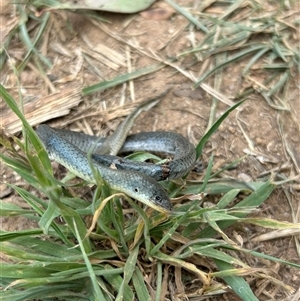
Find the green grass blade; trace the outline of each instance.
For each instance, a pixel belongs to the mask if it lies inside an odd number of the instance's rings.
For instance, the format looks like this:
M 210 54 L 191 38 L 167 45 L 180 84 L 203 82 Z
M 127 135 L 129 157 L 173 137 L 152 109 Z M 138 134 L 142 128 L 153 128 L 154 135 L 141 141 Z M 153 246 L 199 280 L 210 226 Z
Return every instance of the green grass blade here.
M 17 159 L 12 159 L 14 158 L 9 157 L 2 153 L 0 153 L 0 158 L 3 163 L 4 161 L 4 163 L 18 174 L 31 185 L 34 187 L 36 187 L 38 190 L 38 186 L 36 182 L 36 179 L 29 166 L 27 165 L 23 162 Z
M 189 213 L 197 206 L 199 201 L 197 200 L 191 204 L 189 208 L 185 213 L 181 215 L 179 219 L 175 221 L 170 229 L 168 229 L 168 231 L 162 238 L 152 249 L 150 253 L 151 256 L 154 256 L 159 250 L 170 238 L 176 230 L 187 218 Z
M 108 275 L 104 275 L 104 277 L 108 283 L 112 286 L 115 291 L 115 292 L 119 292 L 120 286 L 121 286 L 123 282 L 123 278 L 119 275 L 115 275 L 112 274 Z M 125 301 L 135 300 L 134 299 L 134 294 L 130 286 L 126 284 L 125 283 L 124 290 L 124 294 L 123 296 Z M 105 268 L 108 269 L 112 269 L 110 266 L 109 268 L 106 264 Z
M 0 216 L 5 217 L 20 216 L 27 215 L 27 216 L 32 214 L 36 212 L 33 210 L 24 209 L 14 204 L 9 203 L 2 200 L 0 200 Z
M 285 221 L 278 221 L 273 219 L 267 218 L 245 218 L 244 217 L 243 222 L 248 223 L 262 227 L 272 229 L 300 229 L 300 223 L 295 223 L 297 222 L 292 223 Z
M 262 56 L 270 50 L 269 48 L 264 48 L 259 51 L 252 57 L 247 65 L 242 72 L 242 74 L 244 77 L 246 73 L 247 74 L 250 69 Z
M 44 286 L 38 287 L 28 288 L 22 291 L 18 290 L 10 290 L 2 291 L 0 296 L 3 300 L 10 301 L 15 301 L 36 300 L 40 300 L 41 296 L 48 299 L 43 300 L 69 300 L 84 301 L 88 300 L 84 293 L 79 293 L 78 291 L 83 289 L 82 284 L 78 283 L 70 283 L 66 284 L 57 284 L 46 287 Z M 63 299 L 57 299 L 61 297 Z
M 30 125 L 27 121 L 25 117 L 22 113 L 17 104 L 10 94 L 7 91 L 1 83 L 0 85 L 0 95 L 5 101 L 10 108 L 18 117 L 21 120 L 24 127 L 27 135 L 35 149 L 38 156 L 43 167 L 41 167 L 50 173 L 51 173 L 51 164 L 48 155 L 39 139 L 37 135 L 33 130 Z M 50 185 L 48 179 L 44 175 L 43 177 L 38 179 L 45 185 L 45 186 Z M 40 174 L 39 170 L 37 174 Z
M 201 245 L 199 249 L 196 244 L 195 246 L 193 246 L 191 250 L 190 249 L 191 254 L 197 254 L 201 256 L 213 258 L 215 260 L 219 260 L 223 262 L 237 265 L 243 267 L 247 267 L 247 265 L 245 264 L 240 260 L 221 251 L 217 250 L 216 250 L 213 248 L 200 248 L 202 247 Z
M 239 189 L 233 189 L 225 194 L 220 200 L 217 205 L 217 208 L 221 209 L 225 208 L 233 201 L 240 191 Z
M 162 264 L 163 263 L 159 262 L 157 264 L 157 273 L 156 290 L 155 301 L 160 301 L 161 299 L 162 286 L 163 280 Z
M 128 257 L 124 267 L 124 275 L 123 280 L 119 289 L 118 296 L 117 294 L 116 301 L 122 301 L 123 299 L 124 291 L 125 287 L 130 281 L 131 280 L 136 267 L 137 259 L 139 251 L 139 244 L 137 244 L 130 252 L 129 257 Z
M 51 201 L 55 203 L 56 207 L 59 211 L 59 213 L 64 219 L 73 233 L 74 235 L 78 232 L 80 236 L 83 241 L 83 245 L 85 249 L 86 253 L 88 253 L 92 252 L 92 247 L 89 238 L 86 238 L 87 233 L 87 229 L 86 226 L 81 217 L 76 211 L 67 206 L 63 204 L 55 194 L 51 192 L 48 192 L 48 195 Z M 74 220 L 76 224 L 76 228 L 74 225 Z
M 253 293 L 249 285 L 244 279 L 244 278 L 236 276 L 226 276 L 228 277 L 223 277 L 224 280 L 233 290 L 243 301 L 259 301 Z M 232 265 L 227 263 L 220 260 L 214 259 L 214 261 L 220 271 L 231 269 L 233 268 Z
M 55 218 L 59 216 L 59 213 L 54 203 L 52 202 L 50 202 L 47 208 L 39 222 L 40 227 L 43 229 L 46 234 L 50 233 L 49 232 L 49 229 Z
M 265 259 L 269 260 L 273 262 L 277 262 L 281 264 L 282 264 L 296 268 L 300 269 L 300 264 L 299 264 L 292 262 L 287 261 L 270 255 L 255 251 L 246 249 L 245 248 L 229 246 L 225 246 L 224 248 L 234 250 L 243 252 L 247 254 L 250 254 L 256 257 Z
M 164 64 L 157 64 L 155 65 L 137 70 L 130 73 L 125 74 L 118 76 L 111 80 L 102 82 L 82 89 L 82 92 L 84 96 L 97 92 L 110 88 L 114 87 L 118 85 L 126 82 L 140 77 L 159 70 L 165 66 Z
M 25 68 L 27 63 L 31 57 L 33 53 L 50 69 L 52 68 L 52 64 L 51 63 L 47 58 L 40 54 L 40 53 L 36 48 L 37 43 L 38 43 L 41 38 L 47 24 L 50 16 L 50 12 L 45 12 L 47 13 L 43 14 L 42 21 L 37 34 L 34 41 L 32 42 L 28 33 L 25 20 L 27 21 L 27 16 L 24 11 L 22 7 L 19 4 L 18 6 L 20 14 L 23 16 L 20 26 L 19 25 L 20 31 L 20 35 L 22 39 L 28 50 L 28 51 L 25 57 L 22 62 L 18 67 L 17 70 L 20 72 Z
M 194 85 L 194 89 L 195 88 L 200 84 L 210 75 L 215 72 L 220 68 L 225 66 L 231 63 L 243 58 L 251 53 L 256 51 L 260 51 L 261 49 L 265 49 L 267 46 L 263 44 L 261 45 L 253 46 L 241 51 L 237 54 L 231 57 L 230 57 L 225 61 L 221 63 L 212 69 L 206 72 L 203 76 L 198 79 Z
M 7 278 L 18 279 L 22 274 L 22 278 L 34 278 L 38 277 L 41 278 L 50 277 L 52 272 L 55 272 L 55 270 L 47 269 L 40 265 L 41 266 L 31 266 L 24 264 L 12 264 L 2 263 L 1 268 L 1 276 L 5 278 Z
M 175 257 L 170 255 L 165 254 L 161 252 L 157 252 L 154 257 L 155 258 L 165 263 L 172 264 L 170 265 L 178 266 L 190 271 L 191 272 L 195 273 L 204 284 L 204 285 L 208 285 L 209 281 L 208 276 L 208 274 L 200 270 L 197 266 L 193 264 Z
M 82 262 L 82 257 L 77 249 L 68 248 L 70 245 L 66 246 L 59 243 L 49 241 L 45 241 L 35 235 L 41 231 L 40 229 L 31 229 L 33 230 L 21 231 L 17 231 L 13 233 L 7 232 L 1 233 L 0 237 L 1 237 L 3 251 L 7 256 L 12 257 L 18 258 L 22 261 L 27 260 L 37 262 L 37 261 L 52 262 L 63 262 L 64 265 L 67 262 L 78 261 Z M 64 268 L 67 268 L 67 264 Z
M 267 96 L 269 96 L 269 97 L 278 92 L 286 83 L 290 76 L 290 72 L 289 70 L 287 71 L 282 75 L 281 76 L 280 80 L 268 91 Z
M 212 126 L 201 139 L 197 146 L 196 147 L 197 158 L 199 158 L 206 143 L 214 132 L 217 130 L 220 125 L 226 118 L 229 114 L 230 113 L 242 104 L 245 100 L 242 100 L 231 107 L 224 113 L 222 115 L 218 120 L 216 120 Z
M 29 230 L 24 230 L 16 232 L 0 232 L 0 242 L 8 241 L 17 238 L 21 237 L 26 236 L 26 237 L 34 235 L 43 234 L 43 231 L 40 229 L 33 229 Z M 1 252 L 2 250 L 3 243 L 1 246 Z
M 210 178 L 213 165 L 213 155 L 212 155 L 209 160 L 208 163 L 205 175 L 203 180 L 203 184 L 200 186 L 198 191 L 197 192 L 197 193 L 201 193 L 205 191 L 207 184 Z
M 166 2 L 180 13 L 192 23 L 197 27 L 203 31 L 203 32 L 207 33 L 209 32 L 207 28 L 190 14 L 180 6 L 173 2 L 174 1 L 169 0 L 165 0 L 165 2 Z
M 9 186 L 13 188 L 32 208 L 34 208 L 37 213 L 41 216 L 45 213 L 42 209 L 43 208 L 47 208 L 47 204 L 34 195 L 29 192 L 28 191 L 16 186 L 10 184 Z M 55 231 L 60 238 L 68 245 L 71 245 L 70 242 L 65 235 L 60 229 L 53 221 L 51 225 Z
M 152 300 L 147 288 L 147 287 L 145 284 L 143 276 L 139 268 L 137 266 L 132 276 L 132 278 L 133 284 L 139 301 L 140 300 L 150 301 Z
M 136 239 L 139 235 L 138 230 L 139 231 L 143 230 L 144 238 L 144 242 L 146 249 L 148 255 L 150 253 L 151 243 L 150 233 L 149 232 L 151 227 L 150 226 L 150 221 L 147 215 L 144 210 L 135 203 L 132 200 L 128 199 L 129 202 L 132 207 L 137 211 L 139 215 L 142 219 L 143 220 L 143 224 L 140 222 L 135 233 L 135 242 L 136 244 Z M 138 227 L 141 226 L 143 227 Z
M 256 190 L 254 191 L 247 197 L 236 205 L 235 204 L 234 208 L 251 207 L 256 207 L 261 205 L 268 197 L 271 194 L 275 187 L 275 185 L 268 181 L 262 185 Z M 206 227 L 198 233 L 197 238 L 213 237 L 216 233 L 216 231 L 210 227 Z M 218 222 L 218 227 L 223 230 L 224 229 L 228 227 L 234 223 L 233 221 L 220 221 L 222 222 Z M 235 216 L 241 218 L 245 217 L 247 214 L 246 212 L 244 213 L 239 213 L 235 214 Z
M 99 286 L 97 282 L 97 278 L 93 270 L 92 265 L 86 253 L 86 248 L 83 243 L 81 236 L 77 227 L 77 224 L 74 219 L 73 221 L 74 223 L 74 227 L 77 239 L 79 243 L 80 248 L 83 258 L 89 274 L 89 277 L 92 283 L 93 291 L 91 294 L 93 296 L 94 300 L 103 300 L 105 299 L 102 291 Z
M 121 244 L 122 245 L 122 249 L 127 253 L 129 253 L 129 250 L 127 245 L 124 231 L 125 227 L 123 218 L 122 217 L 123 213 L 122 210 L 121 205 L 117 200 L 113 200 L 115 201 L 109 203 L 111 215 L 111 220 L 118 235 L 118 240 Z M 119 205 L 119 209 L 117 212 L 115 209 L 115 203 Z

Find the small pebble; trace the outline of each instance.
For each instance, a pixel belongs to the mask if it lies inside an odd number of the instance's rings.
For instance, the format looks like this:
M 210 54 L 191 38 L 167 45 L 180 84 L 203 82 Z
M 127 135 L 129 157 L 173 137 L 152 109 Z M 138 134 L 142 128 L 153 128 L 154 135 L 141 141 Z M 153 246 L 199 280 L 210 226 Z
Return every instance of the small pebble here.
M 239 173 L 238 175 L 238 179 L 245 182 L 251 182 L 252 180 L 252 178 L 248 175 L 244 173 Z

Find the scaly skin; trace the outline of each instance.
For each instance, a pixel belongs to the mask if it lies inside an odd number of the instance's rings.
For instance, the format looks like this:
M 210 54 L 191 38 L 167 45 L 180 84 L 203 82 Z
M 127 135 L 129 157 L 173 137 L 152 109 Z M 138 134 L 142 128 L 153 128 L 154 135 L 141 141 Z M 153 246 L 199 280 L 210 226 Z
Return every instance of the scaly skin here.
M 140 105 L 126 117 L 120 125 L 116 129 L 113 134 L 106 138 L 100 148 L 98 148 L 97 153 L 102 155 L 105 154 L 113 155 L 117 155 L 119 151 L 122 147 L 125 141 L 127 136 L 133 125 L 135 120 L 139 116 L 141 112 L 146 111 L 153 107 L 158 103 L 160 99 L 166 95 L 170 89 L 168 89 L 161 94 L 145 102 Z
M 96 168 L 103 179 L 114 189 L 125 193 L 135 199 L 161 212 L 172 212 L 172 205 L 166 192 L 155 180 L 148 176 L 139 172 L 111 169 L 100 164 L 93 160 L 91 160 L 91 164 Z M 63 138 L 56 132 L 46 125 L 40 125 L 36 131 L 49 155 L 49 157 L 64 166 L 76 175 L 92 183 L 96 183 L 93 172 L 86 154 L 73 144 Z
M 108 167 L 114 164 L 117 169 L 126 170 L 134 170 L 145 174 L 159 181 L 170 179 L 179 178 L 188 173 L 194 166 L 196 159 L 196 152 L 194 147 L 190 142 L 180 135 L 172 132 L 146 132 L 132 135 L 127 137 L 122 147 L 119 151 L 120 155 L 122 153 L 137 151 L 160 152 L 174 156 L 172 160 L 162 165 L 142 162 L 136 162 L 115 156 L 107 155 L 98 155 L 98 149 L 101 149 L 101 145 L 106 141 L 106 138 L 101 138 L 84 134 L 65 130 L 53 129 L 56 132 L 71 143 L 75 145 L 86 153 L 93 149 L 93 159 L 99 163 Z
M 131 128 L 135 120 L 141 112 L 147 110 L 158 103 L 158 99 L 163 97 L 168 93 L 168 89 L 160 95 L 143 103 L 139 106 L 129 115 L 125 119 L 119 126 L 111 136 L 105 139 L 65 130 L 53 129 L 46 125 L 40 125 L 37 130 L 37 133 L 44 145 L 50 157 L 67 168 L 78 176 L 95 184 L 95 178 L 90 164 L 92 164 L 98 171 L 103 179 L 109 183 L 112 188 L 125 193 L 134 198 L 159 211 L 168 212 L 172 211 L 172 205 L 167 194 L 157 181 L 182 177 L 193 167 L 196 160 L 196 152 L 194 146 L 182 136 L 178 134 L 169 132 L 156 132 L 142 133 L 126 137 Z M 135 162 L 114 156 L 119 153 L 132 151 L 136 150 L 155 151 L 174 155 L 174 159 L 160 165 L 139 162 Z M 92 151 L 91 160 L 88 160 L 87 153 Z M 113 164 L 115 169 L 109 168 Z

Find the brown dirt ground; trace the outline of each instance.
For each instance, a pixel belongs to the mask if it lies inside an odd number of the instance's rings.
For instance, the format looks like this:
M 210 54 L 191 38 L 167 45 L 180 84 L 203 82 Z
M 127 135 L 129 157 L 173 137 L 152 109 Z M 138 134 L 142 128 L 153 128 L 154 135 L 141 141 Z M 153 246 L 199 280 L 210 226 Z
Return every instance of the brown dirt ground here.
M 50 125 L 67 127 L 95 134 L 105 134 L 116 127 L 121 119 L 109 120 L 102 112 L 104 107 L 112 108 L 120 104 L 122 96 L 126 97 L 125 103 L 145 99 L 160 93 L 168 87 L 173 88 L 159 105 L 142 115 L 137 121 L 132 131 L 168 130 L 177 132 L 189 137 L 195 144 L 205 132 L 211 107 L 211 96 L 201 89 L 191 90 L 192 83 L 180 73 L 174 73 L 174 69 L 167 67 L 156 72 L 133 81 L 134 99 L 130 96 L 130 88 L 127 84 L 82 98 L 78 106 L 72 108 L 71 112 L 66 116 L 48 121 Z M 295 154 L 299 167 L 300 163 L 300 151 L 299 118 L 300 113 L 299 94 L 299 79 L 297 74 L 288 86 L 290 112 L 282 112 L 272 109 L 259 94 L 251 94 L 239 113 L 233 112 L 224 122 L 205 148 L 203 156 L 204 166 L 213 151 L 216 166 L 232 161 L 243 156 L 245 149 L 249 146 L 237 122 L 239 119 L 244 130 L 252 141 L 256 150 L 264 155 L 266 160 L 264 164 L 260 163 L 257 156 L 248 156 L 237 167 L 226 174 L 236 179 L 247 177 L 254 180 L 265 171 L 281 167 L 288 162 L 289 167 L 285 171 L 287 178 L 297 174 L 297 170 L 289 158 L 278 127 L 278 115 L 282 116 L 285 137 Z M 119 53 L 126 60 L 126 51 L 131 56 L 132 69 L 137 69 L 155 64 L 156 61 L 110 36 L 94 25 L 82 15 L 63 11 L 53 11 L 50 17 L 48 29 L 44 39 L 40 44 L 41 50 L 53 64 L 53 69 L 45 69 L 55 91 L 62 91 L 89 86 L 102 80 L 93 68 L 97 68 L 104 79 L 109 79 L 128 71 L 126 66 L 119 66 L 114 70 L 99 60 L 89 57 L 92 65 L 83 57 L 83 53 L 94 51 L 83 41 L 87 38 L 93 46 L 102 44 Z M 129 41 L 144 50 L 151 50 L 163 58 L 175 56 L 191 46 L 187 30 L 183 30 L 188 21 L 176 12 L 170 19 L 160 21 L 146 20 L 140 14 L 126 15 L 107 13 L 98 13 L 112 23 L 106 25 L 111 31 L 119 33 L 124 40 Z M 251 237 L 255 237 L 270 231 L 254 226 L 228 228 L 227 234 L 236 233 L 242 237 L 246 248 L 257 250 L 276 257 L 293 262 L 300 263 L 295 243 L 296 238 L 290 236 L 257 243 L 251 242 Z M 299 220 L 299 182 L 293 186 L 285 186 L 291 193 L 292 198 L 290 204 L 282 188 L 277 189 L 255 215 L 279 220 L 292 222 L 292 211 Z M 53 92 L 51 88 L 34 68 L 28 67 L 21 73 L 20 80 L 24 101 L 29 101 L 35 98 L 42 99 Z M 232 97 L 248 84 L 239 74 L 247 62 L 241 61 L 224 68 L 220 92 L 228 97 Z M 264 266 L 276 273 L 277 277 L 298 290 L 300 283 L 300 271 L 289 267 L 265 261 Z M 256 283 L 252 287 L 258 294 L 263 286 L 268 293 L 260 293 L 261 300 L 282 300 L 288 295 L 275 287 L 269 288 L 267 282 Z M 16 78 L 7 63 L 1 73 L 1 81 L 11 94 L 17 98 Z M 2 230 L 17 230 L 35 226 L 33 222 L 22 219 L 6 219 L 2 220 Z M 21 43 L 16 38 L 12 42 L 8 53 L 14 63 L 26 53 Z M 1 177 L 4 181 L 24 185 L 19 177 L 1 165 Z M 13 7 L 2 3 L 2 24 L 10 25 Z M 1 183 L 1 197 L 6 200 L 18 203 L 22 201 Z M 243 260 L 253 267 L 260 267 L 263 262 L 252 257 L 244 255 Z M 207 300 L 240 300 L 230 294 L 224 294 L 223 297 L 205 299 Z M 229 107 L 218 102 L 217 117 Z M 77 76 L 67 78 L 78 66 L 82 59 Z M 198 64 L 191 69 L 197 74 L 202 65 Z M 179 4 L 192 5 L 192 1 L 178 1 Z M 268 3 L 267 11 L 275 9 L 273 4 Z M 181 30 L 177 38 L 171 41 L 172 35 Z M 205 82 L 213 87 L 212 76 Z M 1 108 L 5 117 L 5 107 L 2 101 Z M 162 7 L 163 2 L 159 1 L 154 5 Z M 197 41 L 201 39 L 201 33 L 196 34 Z M 290 43 L 300 43 L 297 39 Z M 296 13 L 300 12 L 293 7 Z M 188 59 L 183 63 L 188 64 Z M 95 116 L 89 117 L 91 113 Z

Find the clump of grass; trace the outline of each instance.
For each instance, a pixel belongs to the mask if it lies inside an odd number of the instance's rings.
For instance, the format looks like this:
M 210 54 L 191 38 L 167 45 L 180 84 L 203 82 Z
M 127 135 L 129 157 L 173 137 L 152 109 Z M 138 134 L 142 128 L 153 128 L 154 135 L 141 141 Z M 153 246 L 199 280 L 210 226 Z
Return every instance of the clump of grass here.
M 243 60 L 245 66 L 242 72 L 242 77 L 251 84 L 242 90 L 236 95 L 236 99 L 244 98 L 254 92 L 258 92 L 267 102 L 273 108 L 279 110 L 289 110 L 286 104 L 287 100 L 286 90 L 286 86 L 290 78 L 294 74 L 300 70 L 300 61 L 299 50 L 288 43 L 293 33 L 297 31 L 296 27 L 291 23 L 285 21 L 284 18 L 274 13 L 268 13 L 263 16 L 256 14 L 261 9 L 261 3 L 252 3 L 241 0 L 233 3 L 223 12 L 220 8 L 220 15 L 214 17 L 201 11 L 201 6 L 197 12 L 200 16 L 203 23 L 210 27 L 204 39 L 192 48 L 178 55 L 179 58 L 192 54 L 196 55 L 201 62 L 217 60 L 217 63 L 197 78 L 194 87 L 199 85 L 212 75 L 217 73 L 222 68 L 239 61 Z M 264 74 L 264 80 L 257 79 L 254 74 Z M 231 14 L 234 14 L 234 21 L 230 20 Z M 193 23 L 193 18 L 188 19 Z M 173 1 L 167 0 L 168 4 Z
M 2 263 L 1 278 L 1 285 L 3 289 L 0 293 L 5 300 L 25 300 L 38 298 L 44 300 L 56 298 L 63 300 L 75 299 L 118 300 L 160 300 L 172 295 L 169 281 L 185 286 L 185 293 L 193 293 L 193 281 L 204 294 L 220 294 L 227 286 L 219 279 L 224 279 L 237 294 L 242 295 L 244 300 L 257 300 L 244 277 L 250 275 L 268 279 L 288 290 L 292 289 L 266 274 L 260 269 L 254 269 L 242 262 L 235 254 L 242 252 L 300 268 L 298 265 L 243 248 L 228 238 L 223 229 L 235 223 L 248 222 L 268 228 L 283 229 L 295 227 L 295 225 L 262 219 L 246 219 L 247 215 L 266 200 L 275 187 L 272 182 L 244 184 L 233 181 L 222 186 L 217 182 L 211 182 L 212 178 L 211 172 L 213 157 L 211 159 L 203 182 L 183 185 L 173 182 L 163 184 L 172 197 L 180 197 L 173 214 L 168 217 L 160 213 L 145 209 L 129 199 L 132 209 L 126 209 L 117 195 L 102 207 L 94 228 L 89 232 L 85 220 L 85 216 L 94 215 L 111 194 L 110 189 L 105 184 L 96 187 L 91 204 L 78 197 L 73 198 L 68 191 L 69 183 L 63 184 L 54 178 L 48 157 L 35 133 L 26 120 L 13 99 L 1 85 L 0 91 L 3 98 L 23 122 L 24 143 L 15 138 L 15 142 L 21 147 L 23 154 L 18 154 L 3 134 L 2 141 L 6 141 L 7 152 L 1 154 L 1 160 L 20 175 L 29 184 L 40 192 L 38 196 L 22 188 L 9 184 L 29 205 L 31 209 L 26 209 L 1 201 L 1 216 L 25 216 L 38 222 L 40 228 L 13 232 L 1 232 L 1 252 L 9 259 L 9 263 Z M 198 157 L 206 141 L 231 111 L 241 103 L 238 103 L 227 111 L 212 127 L 197 145 Z M 206 195 L 213 191 L 224 195 L 215 206 L 208 208 L 202 207 Z M 248 193 L 248 197 L 238 197 L 242 191 Z M 58 215 L 64 220 L 63 224 L 57 221 Z M 208 261 L 202 262 L 204 256 Z M 244 287 L 243 293 L 238 289 Z

